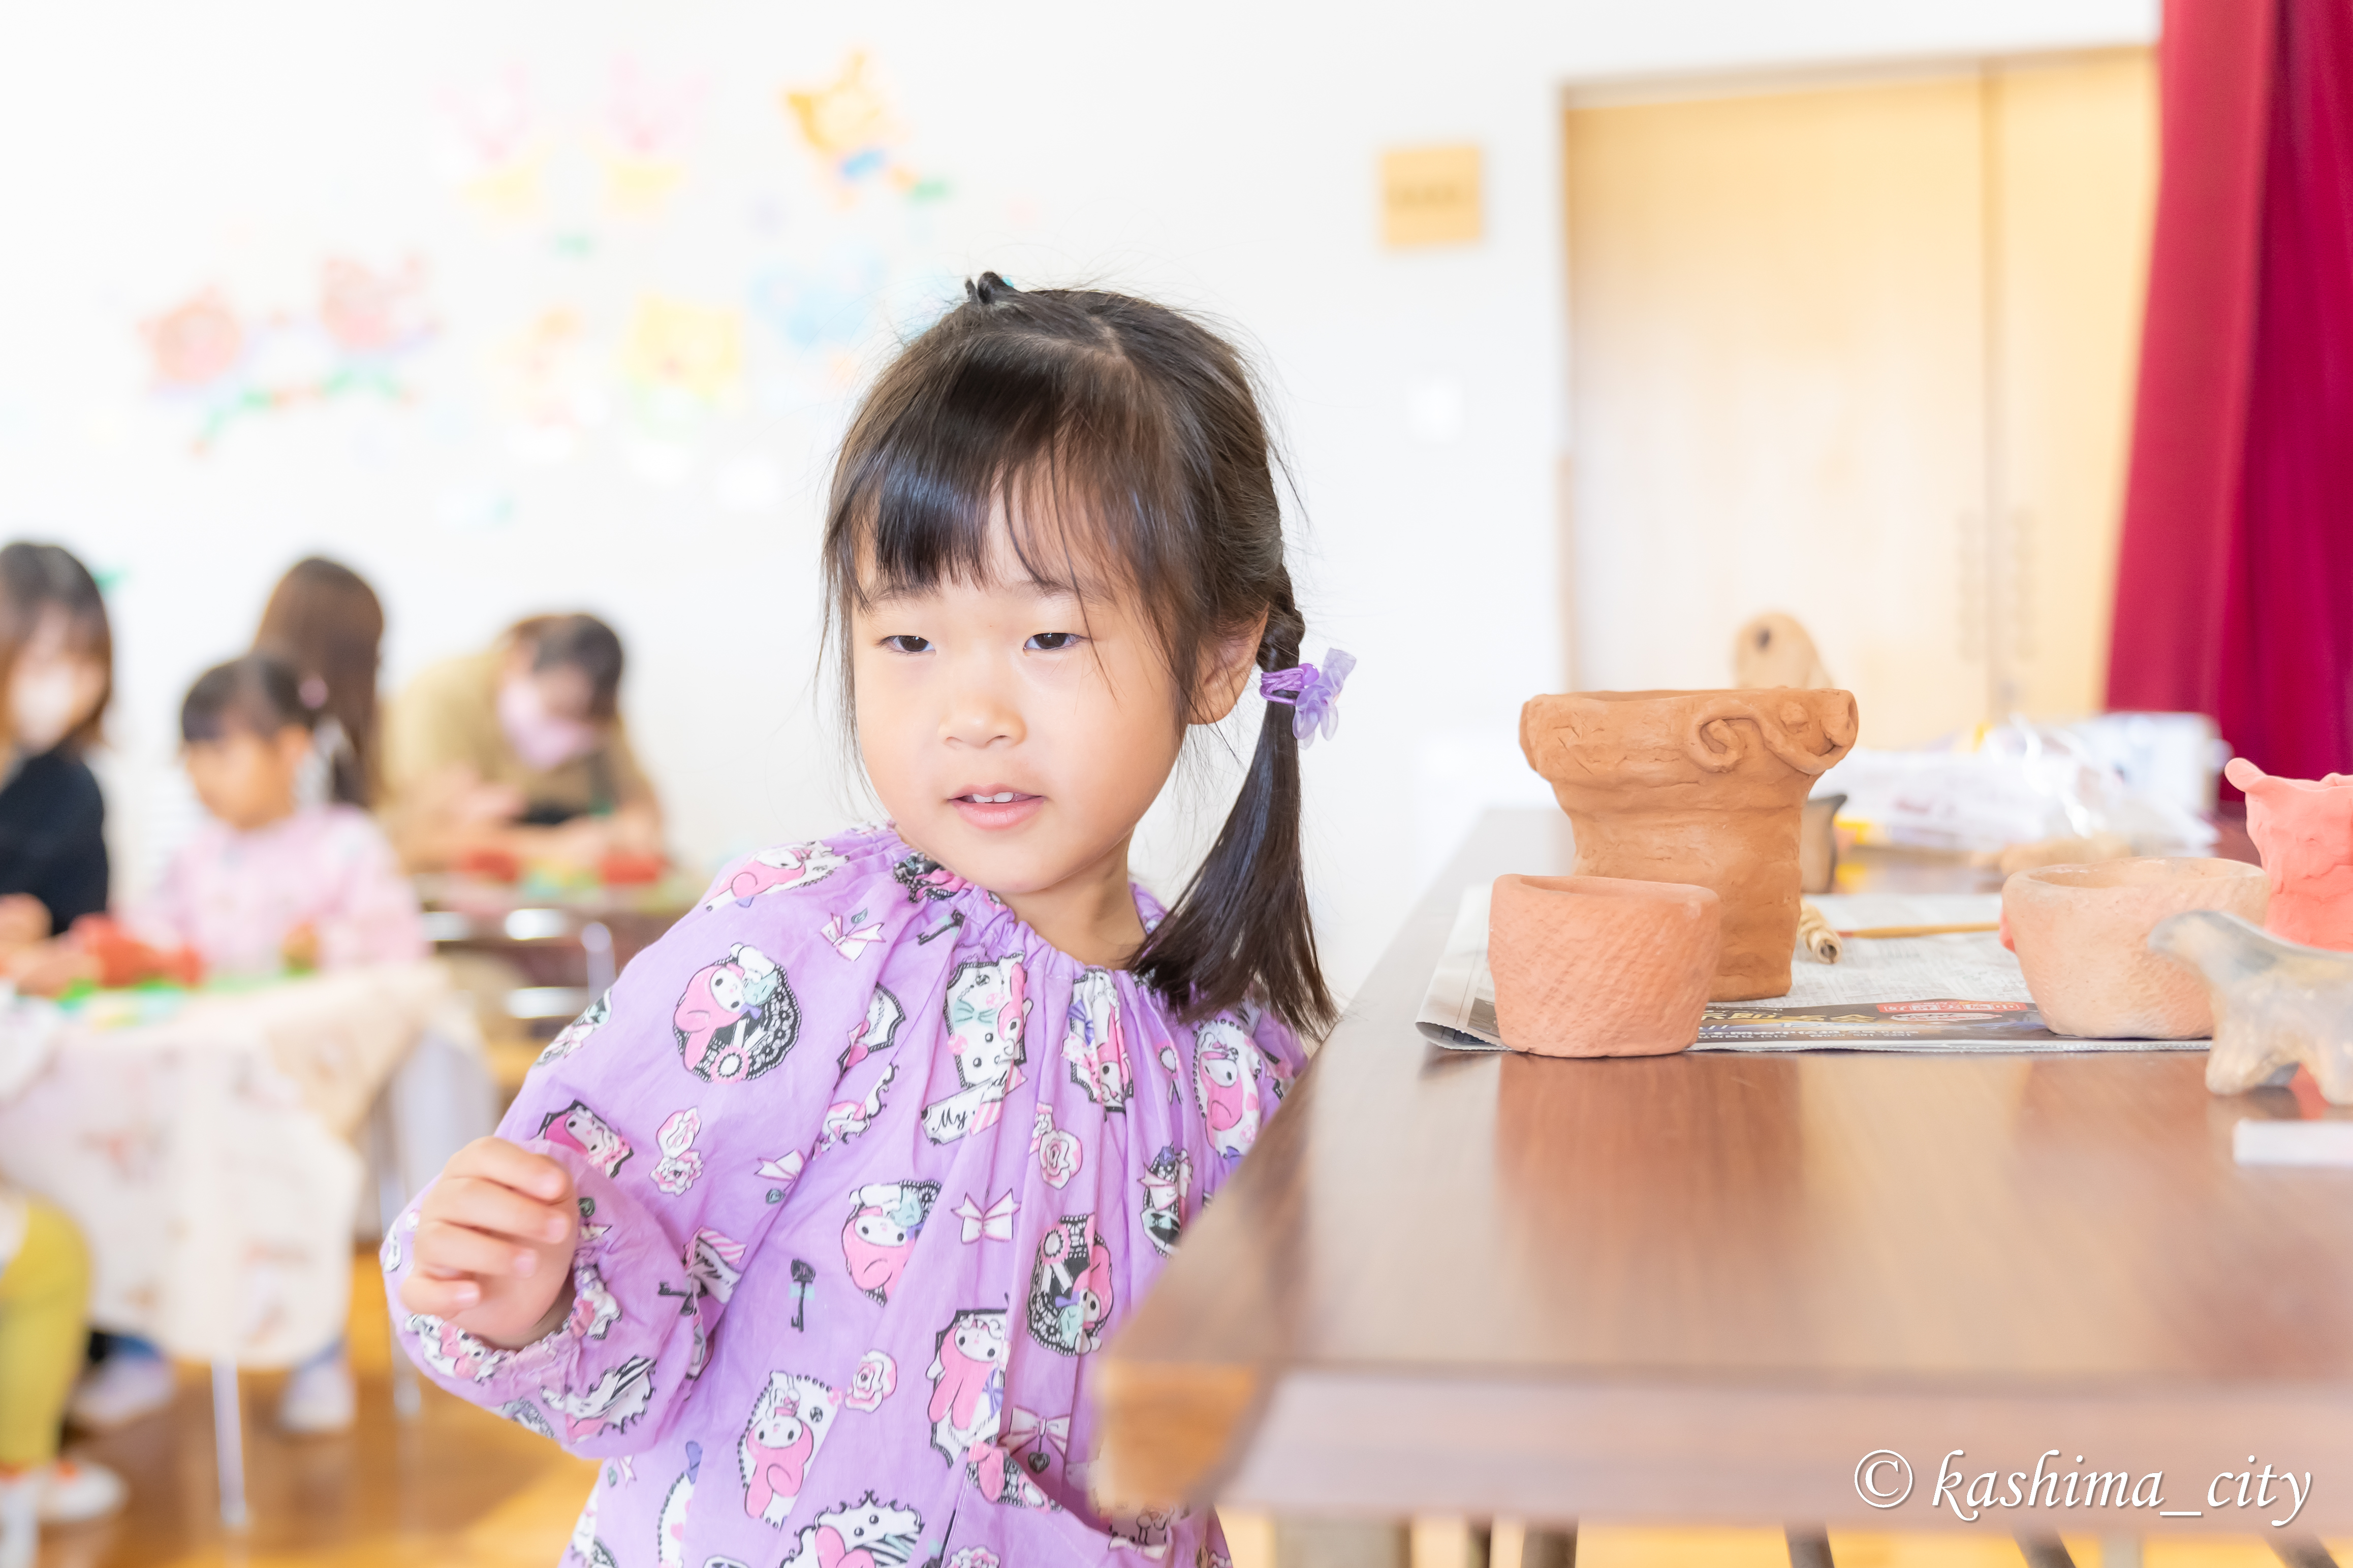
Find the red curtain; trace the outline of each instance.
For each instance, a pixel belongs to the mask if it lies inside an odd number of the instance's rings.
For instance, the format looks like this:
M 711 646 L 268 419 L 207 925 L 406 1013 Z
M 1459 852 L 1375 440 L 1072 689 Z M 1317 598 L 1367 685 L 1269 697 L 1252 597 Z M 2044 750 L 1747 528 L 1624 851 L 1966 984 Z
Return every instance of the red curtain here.
M 2206 711 L 2237 751 L 2271 772 L 2307 777 L 2353 769 L 2353 7 L 2344 0 L 2168 0 L 2160 54 L 2162 165 L 2109 668 L 2110 708 Z

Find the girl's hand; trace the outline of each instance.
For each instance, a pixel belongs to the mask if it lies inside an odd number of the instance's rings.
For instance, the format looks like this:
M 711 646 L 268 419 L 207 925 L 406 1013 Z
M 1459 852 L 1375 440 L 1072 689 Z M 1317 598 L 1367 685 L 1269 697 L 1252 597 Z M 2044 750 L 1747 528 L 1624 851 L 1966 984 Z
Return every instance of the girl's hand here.
M 571 1264 L 578 1241 L 577 1199 L 571 1175 L 559 1163 L 492 1136 L 475 1141 L 453 1156 L 420 1206 L 412 1271 L 401 1287 L 401 1300 L 413 1311 L 433 1315 L 502 1349 L 531 1343 L 551 1331 L 571 1306 Z
M 12 953 L 5 963 L 5 973 L 20 992 L 32 995 L 54 996 L 76 982 L 86 981 L 95 984 L 102 978 L 102 967 L 97 956 L 87 952 L 69 936 L 54 938 Z
M 29 894 L 16 893 L 0 897 L 0 946 L 14 948 L 29 946 L 47 940 L 52 934 L 50 911 L 38 899 Z

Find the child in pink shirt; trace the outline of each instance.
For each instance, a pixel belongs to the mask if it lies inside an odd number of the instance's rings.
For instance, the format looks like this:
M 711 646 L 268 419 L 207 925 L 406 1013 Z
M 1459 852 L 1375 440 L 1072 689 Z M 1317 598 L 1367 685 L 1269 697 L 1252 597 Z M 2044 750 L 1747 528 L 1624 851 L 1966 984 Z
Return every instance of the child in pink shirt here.
M 132 932 L 159 948 L 195 948 L 208 974 L 268 975 L 284 969 L 331 968 L 422 959 L 427 952 L 417 902 L 386 838 L 365 813 L 343 804 L 297 805 L 298 782 L 311 752 L 313 714 L 302 702 L 293 668 L 270 655 L 252 654 L 210 669 L 191 688 L 181 711 L 185 764 L 195 792 L 212 818 L 174 858 L 153 894 L 127 917 Z
M 211 820 L 175 854 L 154 891 L 124 919 L 130 932 L 159 950 L 195 949 L 208 975 L 268 976 L 282 972 L 422 960 L 428 951 L 417 899 L 386 838 L 364 812 L 344 804 L 298 805 L 298 784 L 312 752 L 314 714 L 303 702 L 293 668 L 268 654 L 251 654 L 208 670 L 192 687 L 181 710 L 185 767 Z M 354 1417 L 354 1392 L 344 1345 L 341 1341 L 295 1370 L 280 1402 L 280 1425 L 301 1434 L 346 1430 Z M 102 1406 L 137 1407 L 149 1384 L 168 1388 L 169 1372 L 149 1345 L 120 1339 L 77 1397 L 77 1413 L 98 1426 Z

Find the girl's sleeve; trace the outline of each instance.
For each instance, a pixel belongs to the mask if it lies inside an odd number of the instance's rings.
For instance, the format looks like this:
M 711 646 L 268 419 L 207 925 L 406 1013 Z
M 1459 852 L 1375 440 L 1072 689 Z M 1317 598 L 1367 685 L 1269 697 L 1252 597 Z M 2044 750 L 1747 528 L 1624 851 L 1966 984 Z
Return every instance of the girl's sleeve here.
M 341 887 L 332 910 L 318 923 L 320 963 L 329 969 L 368 963 L 410 962 L 426 956 L 428 951 L 415 888 L 402 874 L 390 844 L 369 819 L 353 811 L 343 836 Z
M 398 1302 L 418 1213 L 413 1203 L 385 1241 L 384 1259 L 402 1344 L 440 1386 L 552 1436 L 569 1450 L 596 1457 L 639 1453 L 660 1440 L 705 1363 L 733 1290 L 814 1149 L 838 1076 L 839 1047 L 864 1016 L 878 965 L 849 965 L 813 938 L 824 909 L 798 891 L 693 911 L 628 966 L 610 993 L 551 1043 L 528 1078 L 498 1135 L 564 1163 L 576 1182 L 583 1221 L 569 1318 L 543 1339 L 515 1350 L 499 1349 Z M 759 1027 L 720 1037 L 739 1056 L 723 1056 L 708 1029 L 714 973 L 728 999 L 760 994 Z M 691 1043 L 712 1080 L 690 1069 L 681 1041 Z

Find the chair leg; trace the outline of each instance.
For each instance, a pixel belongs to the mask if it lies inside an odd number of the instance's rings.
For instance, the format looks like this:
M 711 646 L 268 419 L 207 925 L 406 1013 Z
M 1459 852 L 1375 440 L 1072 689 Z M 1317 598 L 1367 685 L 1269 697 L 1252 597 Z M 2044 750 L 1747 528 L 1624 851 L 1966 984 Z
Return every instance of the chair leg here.
M 1790 1527 L 1785 1529 L 1791 1568 L 1834 1568 L 1832 1556 L 1826 1531 L 1819 1527 Z
M 2053 1534 L 2045 1536 L 2018 1536 L 2016 1541 L 2030 1568 L 2074 1568 L 2071 1555 L 2059 1536 Z
M 2291 1568 L 2336 1568 L 2335 1559 L 2317 1537 L 2291 1537 L 2274 1543 L 2274 1551 Z
M 1577 1529 L 1574 1523 L 1545 1527 L 1529 1526 L 1525 1532 L 1522 1560 L 1523 1568 L 1574 1568 L 1577 1546 Z
M 232 1360 L 217 1359 L 212 1364 L 212 1386 L 220 1510 L 224 1526 L 232 1531 L 244 1531 L 249 1521 L 246 1489 L 243 1438 L 237 1369 Z

